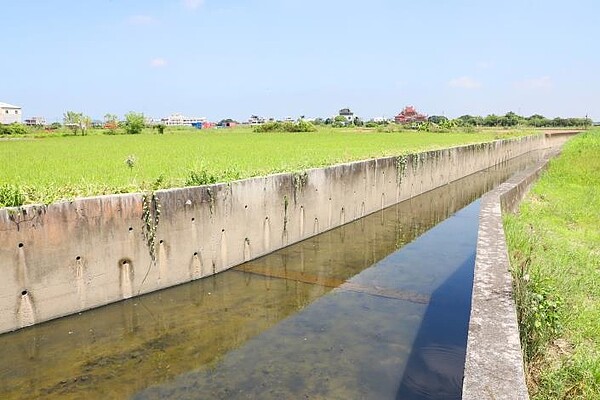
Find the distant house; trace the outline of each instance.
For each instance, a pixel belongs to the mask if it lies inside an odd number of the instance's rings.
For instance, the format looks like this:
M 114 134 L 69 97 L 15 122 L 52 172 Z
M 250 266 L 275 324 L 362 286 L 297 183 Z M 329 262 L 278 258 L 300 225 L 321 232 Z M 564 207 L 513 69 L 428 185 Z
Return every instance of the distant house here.
M 207 119 L 204 117 L 196 118 L 198 117 L 186 117 L 179 113 L 175 113 L 167 117 L 161 119 L 159 123 L 168 126 L 193 126 L 198 123 L 203 124 L 207 122 Z
M 257 125 L 264 124 L 265 122 L 265 118 L 257 116 L 258 115 L 250 115 L 252 116 L 248 119 L 248 123 L 251 125 Z
M 232 128 L 237 126 L 238 124 L 238 122 L 232 119 L 228 118 L 229 119 L 224 119 L 219 122 L 216 126 L 216 127 L 221 128 Z
M 0 124 L 4 124 L 21 123 L 22 111 L 21 107 L 12 105 L 7 103 L 0 102 Z
M 35 126 L 39 127 L 42 126 L 42 127 L 46 125 L 46 121 L 44 117 L 39 117 L 34 116 L 24 120 L 24 123 L 28 126 Z
M 341 116 L 345 118 L 347 122 L 349 122 L 350 123 L 354 121 L 354 113 L 348 108 L 344 108 L 339 111 L 339 116 Z
M 416 122 L 423 122 L 427 121 L 427 116 L 418 112 L 413 106 L 406 106 L 399 114 L 394 117 L 394 121 L 399 124 L 404 124 Z

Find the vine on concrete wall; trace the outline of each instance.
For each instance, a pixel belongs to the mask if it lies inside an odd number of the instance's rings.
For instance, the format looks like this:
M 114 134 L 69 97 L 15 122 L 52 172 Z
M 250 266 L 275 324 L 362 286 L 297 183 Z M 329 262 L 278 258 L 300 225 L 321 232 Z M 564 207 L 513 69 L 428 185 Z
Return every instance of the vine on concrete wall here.
M 142 201 L 143 210 L 142 214 L 143 226 L 143 234 L 147 244 L 152 262 L 156 263 L 156 232 L 160 219 L 161 207 L 155 192 L 151 192 L 143 194 Z
M 207 193 L 209 197 L 209 210 L 211 215 L 213 215 L 214 211 L 215 201 L 214 194 L 211 188 L 207 188 Z
M 19 231 L 22 223 L 26 223 L 32 221 L 46 211 L 46 205 L 42 206 L 31 206 L 29 216 L 27 210 L 27 209 L 21 206 L 13 208 L 8 208 L 7 213 L 10 221 L 14 223 Z
M 292 178 L 294 189 L 293 196 L 294 194 L 294 204 L 298 203 L 297 202 L 297 194 L 301 192 L 302 192 L 303 187 L 307 185 L 308 181 L 308 175 L 306 171 L 300 171 L 302 172 L 297 172 L 293 173 Z
M 408 157 L 405 155 L 401 155 L 396 158 L 397 179 L 397 183 L 400 184 L 405 176 L 406 169 L 408 161 Z
M 289 203 L 287 195 L 284 195 L 284 214 L 283 227 L 283 231 L 284 233 L 287 232 L 288 214 L 288 207 Z

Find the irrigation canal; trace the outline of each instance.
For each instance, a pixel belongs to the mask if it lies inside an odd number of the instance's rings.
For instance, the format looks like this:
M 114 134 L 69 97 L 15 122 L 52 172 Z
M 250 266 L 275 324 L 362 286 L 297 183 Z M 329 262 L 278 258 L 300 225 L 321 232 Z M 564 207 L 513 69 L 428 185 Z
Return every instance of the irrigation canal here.
M 471 296 L 480 196 L 541 157 L 540 151 L 486 170 L 217 275 L 208 278 L 0 336 L 0 399 L 235 399 L 460 399 Z

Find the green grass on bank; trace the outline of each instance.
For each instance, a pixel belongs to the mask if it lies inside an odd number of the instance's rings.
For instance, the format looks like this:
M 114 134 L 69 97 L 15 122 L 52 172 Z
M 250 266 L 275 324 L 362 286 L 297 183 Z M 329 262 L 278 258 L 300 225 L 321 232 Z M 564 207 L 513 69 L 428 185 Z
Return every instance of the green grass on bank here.
M 521 205 L 519 214 L 505 217 L 505 228 L 511 256 L 523 347 L 527 365 L 530 394 L 534 399 L 600 399 L 600 129 L 595 129 L 570 140 L 559 158 L 552 161 L 548 169 Z
M 315 133 L 255 133 L 249 128 L 201 131 L 193 129 L 170 129 L 162 136 L 149 129 L 139 135 L 104 135 L 93 132 L 85 136 L 62 135 L 42 133 L 36 137 L 3 138 L 0 143 L 0 207 L 34 203 L 49 203 L 75 197 L 140 191 L 226 181 L 278 172 L 300 170 L 343 162 L 486 141 L 534 132 L 523 130 L 439 133 L 409 131 L 405 132 L 379 132 L 375 130 L 321 128 Z

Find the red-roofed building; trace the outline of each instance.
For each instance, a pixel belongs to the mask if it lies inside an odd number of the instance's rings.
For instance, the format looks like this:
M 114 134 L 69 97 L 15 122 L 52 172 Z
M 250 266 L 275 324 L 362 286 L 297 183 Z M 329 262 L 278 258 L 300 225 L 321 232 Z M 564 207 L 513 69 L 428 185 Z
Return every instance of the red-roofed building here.
M 415 106 L 407 106 L 397 115 L 396 115 L 394 119 L 396 123 L 401 124 L 411 123 L 416 122 L 424 122 L 427 120 L 427 116 L 416 111 Z

